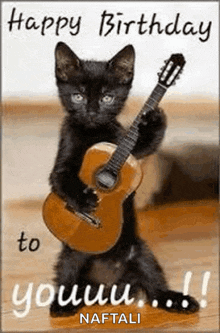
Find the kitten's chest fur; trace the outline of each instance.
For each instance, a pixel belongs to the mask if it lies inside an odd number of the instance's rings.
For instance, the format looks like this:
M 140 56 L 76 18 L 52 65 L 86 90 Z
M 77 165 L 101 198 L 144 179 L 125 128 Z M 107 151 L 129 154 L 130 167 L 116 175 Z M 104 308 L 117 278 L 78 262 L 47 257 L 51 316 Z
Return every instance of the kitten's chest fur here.
M 122 251 L 116 251 L 114 255 L 107 255 L 103 257 L 93 258 L 91 265 L 86 275 L 92 281 L 99 284 L 105 284 L 106 287 L 110 287 L 118 282 L 125 272 L 130 261 L 136 256 L 137 250 L 135 245 L 130 245 L 127 249 Z
M 87 278 L 96 283 L 103 284 L 104 284 L 108 287 L 110 287 L 119 280 L 122 276 L 125 270 L 125 265 L 123 265 L 121 261 L 115 261 L 111 259 L 96 259 L 87 274 Z
M 81 151 L 82 160 L 87 150 L 96 144 L 102 142 L 106 142 L 111 143 L 115 145 L 119 145 L 120 141 L 124 134 L 124 131 L 120 124 L 110 124 L 112 125 L 107 125 L 102 127 L 102 129 L 98 128 L 94 128 L 91 132 L 91 130 L 82 131 L 84 130 L 77 129 L 77 132 L 74 131 L 72 141 L 76 140 L 76 135 L 77 137 L 77 141 L 81 142 L 80 143 L 78 152 L 77 150 L 76 152 L 75 148 L 72 154 L 73 157 Z

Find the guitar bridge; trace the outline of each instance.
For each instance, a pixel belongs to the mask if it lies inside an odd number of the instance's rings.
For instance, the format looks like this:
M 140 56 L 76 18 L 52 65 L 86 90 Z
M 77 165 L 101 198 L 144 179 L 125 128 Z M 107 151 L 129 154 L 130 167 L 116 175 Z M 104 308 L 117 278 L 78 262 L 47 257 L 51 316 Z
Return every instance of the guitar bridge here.
M 88 223 L 93 227 L 99 228 L 101 227 L 101 223 L 99 219 L 87 213 L 75 212 L 75 214 L 79 216 L 82 219 Z

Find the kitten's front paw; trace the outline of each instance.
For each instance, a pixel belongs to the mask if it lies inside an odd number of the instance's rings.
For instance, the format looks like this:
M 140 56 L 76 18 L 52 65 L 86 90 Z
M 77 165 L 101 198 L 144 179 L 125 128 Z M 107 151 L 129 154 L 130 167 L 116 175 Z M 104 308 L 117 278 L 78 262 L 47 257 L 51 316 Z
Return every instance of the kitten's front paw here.
M 152 306 L 155 307 L 161 308 L 171 312 L 185 313 L 187 314 L 197 312 L 199 309 L 199 303 L 192 297 L 188 295 L 183 295 L 182 293 L 169 290 L 169 291 L 165 292 L 161 292 L 160 295 L 155 298 L 155 300 L 152 300 Z
M 132 153 L 139 158 L 154 153 L 158 148 L 164 136 L 166 128 L 166 118 L 165 114 L 162 109 L 156 108 L 153 110 L 151 110 L 142 116 L 142 120 L 139 125 L 139 135 L 137 143 Z
M 95 210 L 96 206 L 97 208 L 98 198 L 96 194 L 92 188 L 86 187 L 81 194 L 78 194 L 76 198 L 72 199 L 72 198 L 67 199 L 67 208 L 71 210 L 77 211 L 83 213 L 90 213 Z
M 92 189 L 88 187 L 84 189 L 83 194 L 83 198 L 82 196 L 83 201 L 80 208 L 80 211 L 87 213 L 94 211 L 97 206 L 98 202 L 98 197 L 93 189 Z
M 166 118 L 164 113 L 162 109 L 158 108 L 153 109 L 155 110 L 151 110 L 146 113 L 146 114 L 144 113 L 141 119 L 140 127 L 147 127 L 145 126 L 157 128 L 164 126 L 166 122 Z

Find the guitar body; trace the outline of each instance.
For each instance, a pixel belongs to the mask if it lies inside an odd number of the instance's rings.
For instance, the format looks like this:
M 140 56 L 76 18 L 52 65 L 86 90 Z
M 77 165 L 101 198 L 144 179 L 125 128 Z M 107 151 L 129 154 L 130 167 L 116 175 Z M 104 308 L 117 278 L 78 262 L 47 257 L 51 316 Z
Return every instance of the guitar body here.
M 98 205 L 95 211 L 86 215 L 66 209 L 66 204 L 57 194 L 53 193 L 49 194 L 44 204 L 43 211 L 43 216 L 45 223 L 50 231 L 60 240 L 72 248 L 82 252 L 97 254 L 105 252 L 111 249 L 115 244 L 120 236 L 123 222 L 123 215 L 122 206 L 123 202 L 139 185 L 142 178 L 142 174 L 140 166 L 137 160 L 130 154 L 120 171 L 115 186 L 110 189 L 104 189 L 98 186 L 96 180 L 95 176 L 98 170 L 108 163 L 117 146 L 109 143 L 98 143 L 90 148 L 85 154 L 79 177 L 84 183 L 95 190 L 99 200 Z

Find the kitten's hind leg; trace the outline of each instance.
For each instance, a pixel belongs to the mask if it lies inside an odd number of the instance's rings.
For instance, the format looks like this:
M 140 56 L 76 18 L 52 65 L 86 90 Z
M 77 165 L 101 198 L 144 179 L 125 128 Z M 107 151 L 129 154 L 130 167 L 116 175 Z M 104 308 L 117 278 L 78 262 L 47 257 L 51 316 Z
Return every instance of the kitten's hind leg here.
M 155 296 L 150 298 L 151 305 L 154 307 L 158 307 L 166 310 L 170 312 L 174 312 L 190 314 L 191 313 L 197 312 L 199 309 L 199 304 L 192 296 L 188 295 L 183 295 L 183 293 L 170 290 L 166 291 L 162 291 L 158 290 L 155 294 Z
M 67 290 L 69 289 L 63 291 L 61 296 L 59 299 L 59 294 L 60 290 L 58 290 L 57 294 L 56 294 L 53 302 L 50 307 L 50 313 L 51 317 L 66 317 L 75 315 L 78 311 L 78 310 L 84 306 L 84 302 L 79 300 L 84 298 L 83 297 L 83 292 L 79 289 L 77 293 L 77 297 L 73 296 L 74 292 L 73 287 L 71 290 Z M 75 305 L 71 302 L 74 298 L 78 301 L 80 301 L 79 304 Z M 61 298 L 62 302 L 60 300 Z
M 57 289 L 57 292 L 53 301 L 50 307 L 50 316 L 55 317 L 70 316 L 75 314 L 79 308 L 83 306 L 83 301 L 77 304 L 76 300 L 73 305 L 72 300 L 73 299 L 79 300 L 83 294 L 84 288 L 81 284 L 81 282 L 79 279 L 80 274 L 88 259 L 89 255 L 85 254 L 72 250 L 67 246 L 63 244 L 63 248 L 59 256 L 57 264 L 55 268 L 56 276 L 55 280 Z M 73 287 L 75 286 L 79 286 L 74 291 Z M 59 293 L 61 293 L 61 303 L 59 297 Z
M 149 249 L 142 244 L 141 247 L 141 254 L 136 257 L 134 264 L 137 274 L 139 274 L 139 283 L 146 292 L 149 303 L 154 307 L 161 308 L 171 312 L 187 313 L 191 313 L 195 312 L 199 310 L 199 305 L 197 301 L 192 297 L 188 295 L 183 295 L 183 293 L 178 292 L 170 290 L 166 282 L 164 274 L 161 268 L 153 254 Z

